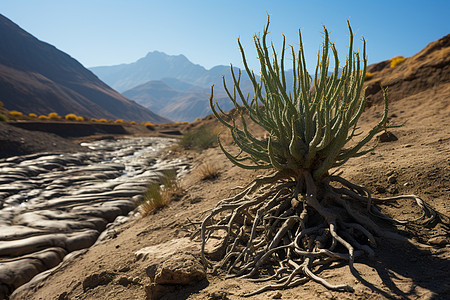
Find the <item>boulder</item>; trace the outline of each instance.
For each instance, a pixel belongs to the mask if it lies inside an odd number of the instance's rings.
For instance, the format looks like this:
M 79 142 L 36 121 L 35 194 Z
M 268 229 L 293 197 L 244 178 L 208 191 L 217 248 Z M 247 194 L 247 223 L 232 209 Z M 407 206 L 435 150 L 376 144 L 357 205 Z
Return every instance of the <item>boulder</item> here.
M 165 243 L 149 247 L 144 248 L 136 252 L 136 259 L 151 262 L 146 269 L 146 273 L 152 282 L 145 286 L 147 299 L 159 299 L 163 295 L 188 285 L 195 285 L 206 279 L 206 271 L 199 258 L 199 250 L 198 245 L 187 238 L 175 239 Z

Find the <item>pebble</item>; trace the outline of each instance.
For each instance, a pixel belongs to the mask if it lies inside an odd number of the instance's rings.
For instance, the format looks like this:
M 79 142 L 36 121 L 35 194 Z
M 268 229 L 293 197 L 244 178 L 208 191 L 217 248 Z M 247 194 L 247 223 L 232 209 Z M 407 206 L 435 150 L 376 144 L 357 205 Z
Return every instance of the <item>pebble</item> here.
M 397 177 L 396 175 L 392 175 L 388 177 L 388 179 L 389 183 L 393 184 L 397 183 Z
M 282 294 L 279 292 L 277 292 L 273 294 L 272 299 L 281 299 L 282 298 Z
M 71 252 L 92 246 L 112 223 L 119 224 L 129 220 L 128 214 L 136 208 L 139 199 L 149 183 L 158 181 L 164 171 L 174 170 L 181 174 L 189 169 L 189 165 L 182 160 L 164 161 L 158 159 L 158 152 L 175 140 L 172 139 L 154 138 L 128 138 L 117 140 L 103 140 L 82 144 L 91 148 L 92 152 L 66 154 L 44 153 L 12 157 L 0 160 L 0 299 L 7 299 L 13 291 L 30 280 L 36 275 L 57 265 Z M 83 284 L 84 289 L 88 289 L 108 282 L 109 277 L 101 273 L 95 278 L 87 278 Z M 136 280 L 128 279 L 130 283 Z

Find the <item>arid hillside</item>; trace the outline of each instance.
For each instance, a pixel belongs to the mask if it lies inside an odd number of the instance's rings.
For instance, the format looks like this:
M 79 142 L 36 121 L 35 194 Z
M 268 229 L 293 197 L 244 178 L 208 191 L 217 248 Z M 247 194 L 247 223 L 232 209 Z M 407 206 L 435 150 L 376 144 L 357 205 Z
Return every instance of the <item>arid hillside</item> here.
M 432 42 L 421 51 L 412 57 L 404 58 L 400 56 L 397 64 L 391 68 L 391 63 L 395 58 L 368 66 L 367 70 L 370 74 L 370 78 L 366 78 L 366 96 L 370 105 L 381 103 L 383 98 L 382 93 L 383 89 L 388 88 L 390 103 L 424 92 L 439 94 L 443 93 L 450 82 L 450 34 L 436 41 Z

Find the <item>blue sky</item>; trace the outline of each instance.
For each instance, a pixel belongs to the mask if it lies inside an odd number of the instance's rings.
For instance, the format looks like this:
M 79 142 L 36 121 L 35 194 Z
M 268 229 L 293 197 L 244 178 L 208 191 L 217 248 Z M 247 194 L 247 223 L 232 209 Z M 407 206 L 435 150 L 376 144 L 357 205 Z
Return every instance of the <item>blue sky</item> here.
M 322 25 L 326 25 L 344 61 L 348 40 L 346 19 L 350 19 L 358 44 L 362 35 L 367 41 L 369 64 L 385 60 L 397 55 L 410 56 L 423 49 L 426 45 L 450 32 L 450 0 L 367 1 L 283 0 L 270 1 L 200 0 L 146 0 L 0 0 L 0 12 L 31 34 L 67 53 L 88 67 L 134 62 L 150 51 L 158 50 L 171 55 L 183 54 L 194 63 L 202 65 L 208 69 L 216 65 L 243 65 L 237 45 L 237 36 L 242 39 L 252 69 L 259 70 L 252 42 L 254 33 L 261 31 L 267 20 L 267 12 L 271 15 L 270 37 L 279 50 L 281 46 L 281 35 L 285 34 L 287 43 L 298 47 L 298 30 L 301 26 L 309 70 L 315 66 L 315 56 L 322 39 Z

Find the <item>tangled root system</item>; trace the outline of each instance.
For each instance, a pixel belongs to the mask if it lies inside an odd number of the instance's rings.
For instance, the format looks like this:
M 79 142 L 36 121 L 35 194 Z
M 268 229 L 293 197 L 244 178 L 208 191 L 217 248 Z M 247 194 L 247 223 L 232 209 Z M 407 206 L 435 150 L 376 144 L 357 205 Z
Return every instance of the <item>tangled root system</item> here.
M 354 291 L 352 287 L 346 284 L 333 285 L 316 274 L 317 266 L 328 267 L 333 261 L 343 261 L 347 262 L 353 275 L 357 274 L 353 266 L 355 258 L 362 255 L 373 256 L 377 237 L 403 238 L 395 234 L 384 230 L 377 224 L 375 216 L 396 223 L 405 223 L 389 217 L 377 210 L 376 203 L 407 198 L 414 199 L 423 212 L 420 218 L 426 222 L 433 222 L 439 218 L 439 214 L 417 196 L 409 195 L 381 199 L 372 197 L 366 188 L 353 184 L 338 176 L 329 176 L 319 182 L 315 182 L 309 172 L 303 172 L 294 179 L 285 177 L 280 173 L 256 179 L 236 196 L 220 201 L 204 220 L 200 232 L 202 244 L 201 252 L 203 263 L 214 272 L 223 270 L 230 276 L 249 278 L 257 282 L 266 281 L 271 283 L 245 296 L 250 296 L 265 291 L 292 287 L 313 280 L 332 290 Z

